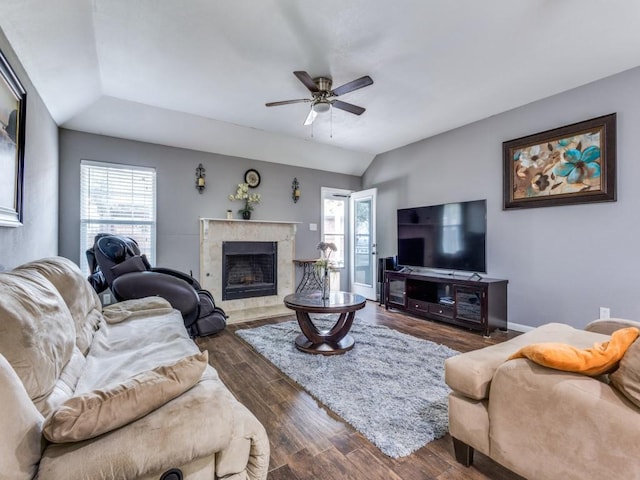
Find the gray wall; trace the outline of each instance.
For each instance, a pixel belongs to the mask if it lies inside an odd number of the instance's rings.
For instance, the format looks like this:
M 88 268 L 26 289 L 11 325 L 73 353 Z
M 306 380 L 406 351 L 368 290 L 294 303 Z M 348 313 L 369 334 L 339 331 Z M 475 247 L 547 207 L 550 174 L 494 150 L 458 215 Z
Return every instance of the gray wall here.
M 547 322 L 564 322 L 581 327 L 598 316 L 600 306 L 610 307 L 612 316 L 640 319 L 640 299 L 638 281 L 640 224 L 639 220 L 640 190 L 635 182 L 640 175 L 636 134 L 640 131 L 640 69 L 634 69 L 608 78 L 380 155 L 372 163 L 363 176 L 363 188 L 378 187 L 378 249 L 382 256 L 396 255 L 395 217 L 398 208 L 487 198 L 487 263 L 489 276 L 509 279 L 509 321 L 534 327 Z M 502 142 L 617 111 L 617 202 L 502 211 Z
M 314 249 L 319 241 L 320 227 L 320 187 L 325 186 L 357 190 L 361 188 L 361 178 L 357 177 L 246 159 L 145 143 L 60 129 L 60 209 L 60 254 L 75 261 L 80 262 L 80 216 L 79 207 L 80 163 L 82 159 L 155 167 L 157 174 L 157 265 L 192 272 L 199 279 L 199 217 L 226 218 L 226 209 L 233 209 L 235 219 L 242 204 L 238 201 L 230 202 L 227 197 L 236 191 L 237 184 L 244 181 L 244 172 L 253 167 L 261 174 L 261 182 L 254 192 L 262 194 L 262 200 L 253 211 L 252 220 L 290 221 L 299 222 L 296 238 L 296 255 L 301 258 L 314 257 L 319 253 Z M 206 168 L 207 187 L 201 195 L 195 188 L 195 170 L 200 162 Z M 298 203 L 293 203 L 291 184 L 295 176 L 299 180 L 302 196 Z M 318 223 L 318 231 L 309 231 L 309 223 Z
M 16 73 L 27 92 L 26 134 L 25 157 L 23 226 L 15 228 L 0 227 L 0 270 L 12 268 L 28 261 L 58 254 L 58 129 L 4 35 L 0 29 L 0 48 Z

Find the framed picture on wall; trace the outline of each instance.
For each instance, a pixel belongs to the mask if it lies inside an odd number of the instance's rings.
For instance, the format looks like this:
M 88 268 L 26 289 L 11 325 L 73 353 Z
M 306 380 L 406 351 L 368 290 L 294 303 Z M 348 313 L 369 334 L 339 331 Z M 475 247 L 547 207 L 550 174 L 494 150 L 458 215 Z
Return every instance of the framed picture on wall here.
M 23 188 L 24 166 L 26 99 L 26 92 L 4 55 L 0 51 L 0 226 L 13 227 L 21 226 L 23 221 Z
M 581 122 L 512 140 L 503 143 L 503 185 L 504 209 L 530 208 L 594 202 L 616 201 L 616 114 L 614 113 Z

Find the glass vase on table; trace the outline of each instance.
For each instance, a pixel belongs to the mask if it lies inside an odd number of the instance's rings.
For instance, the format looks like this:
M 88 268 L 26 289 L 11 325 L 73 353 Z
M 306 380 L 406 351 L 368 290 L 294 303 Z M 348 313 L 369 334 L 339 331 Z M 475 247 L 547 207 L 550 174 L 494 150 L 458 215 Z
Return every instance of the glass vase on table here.
M 323 268 L 322 285 L 322 299 L 324 300 L 329 299 L 330 291 L 330 280 L 329 269 L 330 268 L 327 267 Z
M 330 292 L 330 277 L 331 263 L 330 259 L 331 253 L 337 251 L 337 246 L 333 243 L 321 242 L 317 245 L 317 249 L 321 251 L 321 257 L 316 262 L 316 267 L 319 274 L 320 287 L 322 295 L 322 299 L 325 300 L 329 298 Z

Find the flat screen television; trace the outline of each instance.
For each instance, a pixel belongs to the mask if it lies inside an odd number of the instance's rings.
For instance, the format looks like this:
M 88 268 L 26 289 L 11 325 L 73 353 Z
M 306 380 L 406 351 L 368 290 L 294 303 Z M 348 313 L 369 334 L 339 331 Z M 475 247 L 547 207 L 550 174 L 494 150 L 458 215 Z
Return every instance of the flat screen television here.
M 401 209 L 397 210 L 398 265 L 409 267 L 422 267 L 448 270 L 486 273 L 486 200 L 472 201 Z

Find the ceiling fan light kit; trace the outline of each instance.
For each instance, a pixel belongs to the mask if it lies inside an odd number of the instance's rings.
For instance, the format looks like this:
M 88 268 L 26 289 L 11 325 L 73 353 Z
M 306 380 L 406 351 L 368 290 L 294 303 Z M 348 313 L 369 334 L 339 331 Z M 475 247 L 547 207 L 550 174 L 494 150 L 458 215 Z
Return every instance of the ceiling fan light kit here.
M 360 115 L 365 112 L 365 108 L 338 100 L 334 98 L 344 94 L 373 84 L 373 80 L 368 76 L 364 76 L 352 81 L 332 90 L 332 80 L 327 77 L 318 77 L 314 79 L 306 71 L 294 71 L 294 75 L 305 85 L 312 95 L 312 99 L 299 99 L 266 103 L 267 107 L 277 106 L 297 103 L 310 102 L 311 106 L 309 113 L 303 125 L 312 125 L 318 114 L 329 111 L 333 107 L 337 108 L 356 115 Z
M 321 113 L 326 112 L 330 109 L 331 105 L 328 101 L 324 100 L 323 101 L 319 101 L 315 103 L 312 105 L 312 109 L 317 113 Z

